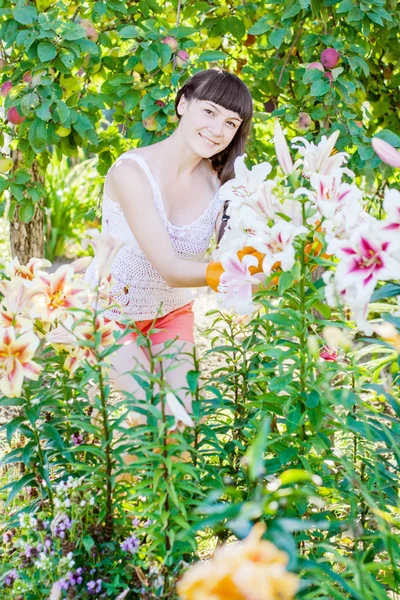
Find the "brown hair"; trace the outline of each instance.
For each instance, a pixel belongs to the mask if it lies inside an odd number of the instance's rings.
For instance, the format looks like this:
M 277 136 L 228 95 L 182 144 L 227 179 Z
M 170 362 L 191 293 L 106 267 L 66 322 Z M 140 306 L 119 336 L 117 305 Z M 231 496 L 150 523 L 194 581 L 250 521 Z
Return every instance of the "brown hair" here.
M 239 77 L 225 70 L 213 68 L 198 72 L 184 83 L 178 92 L 175 102 L 176 115 L 181 118 L 176 108 L 183 94 L 188 101 L 193 99 L 210 101 L 223 107 L 228 110 L 238 113 L 242 121 L 234 137 L 226 149 L 211 157 L 211 162 L 222 184 L 234 177 L 234 162 L 236 158 L 244 153 L 246 143 L 250 132 L 253 109 L 252 97 L 249 90 Z

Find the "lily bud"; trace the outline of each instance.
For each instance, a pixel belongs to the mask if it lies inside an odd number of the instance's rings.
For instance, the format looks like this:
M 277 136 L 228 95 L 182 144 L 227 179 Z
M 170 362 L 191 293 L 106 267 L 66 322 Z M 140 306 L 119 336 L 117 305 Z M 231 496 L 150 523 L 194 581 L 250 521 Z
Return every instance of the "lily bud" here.
M 376 136 L 372 138 L 372 146 L 375 152 L 382 161 L 391 166 L 395 168 L 400 168 L 400 152 L 393 147 L 392 145 Z
M 285 174 L 289 175 L 293 172 L 294 168 L 293 162 L 290 153 L 289 148 L 282 129 L 278 119 L 275 119 L 274 140 L 275 149 L 277 158 L 282 169 Z

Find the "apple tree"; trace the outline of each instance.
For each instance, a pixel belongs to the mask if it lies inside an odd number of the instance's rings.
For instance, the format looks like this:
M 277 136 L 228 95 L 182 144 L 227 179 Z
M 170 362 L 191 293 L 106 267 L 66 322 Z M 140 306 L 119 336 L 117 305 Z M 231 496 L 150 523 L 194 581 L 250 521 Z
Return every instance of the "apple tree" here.
M 300 133 L 311 140 L 334 128 L 342 130 L 338 146 L 351 154 L 351 169 L 374 185 L 382 186 L 392 174 L 390 167 L 383 167 L 371 149 L 370 138 L 376 133 L 397 147 L 400 139 L 394 132 L 397 126 L 399 109 L 398 88 L 400 77 L 398 62 L 399 15 L 395 0 L 289 0 L 253 1 L 229 0 L 186 2 L 182 0 L 88 0 L 78 3 L 73 0 L 0 0 L 0 88 L 3 115 L 0 144 L 4 150 L 0 160 L 0 190 L 11 221 L 12 252 L 23 261 L 43 254 L 43 179 L 53 151 L 76 160 L 79 151 L 98 156 L 98 171 L 103 176 L 120 152 L 132 146 L 148 145 L 170 133 L 176 121 L 173 104 L 175 91 L 187 76 L 196 70 L 218 65 L 235 72 L 250 86 L 255 102 L 255 125 L 248 155 L 257 161 L 269 153 L 271 147 L 272 117 L 279 116 L 291 137 Z

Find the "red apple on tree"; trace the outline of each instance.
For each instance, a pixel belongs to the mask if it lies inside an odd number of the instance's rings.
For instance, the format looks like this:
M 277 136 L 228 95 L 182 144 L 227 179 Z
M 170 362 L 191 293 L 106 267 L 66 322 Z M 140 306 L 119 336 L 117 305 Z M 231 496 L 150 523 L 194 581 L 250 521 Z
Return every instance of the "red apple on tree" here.
M 164 44 L 168 45 L 171 49 L 172 52 L 175 52 L 177 50 L 178 46 L 178 42 L 175 37 L 170 36 L 168 36 L 160 41 Z
M 26 83 L 30 83 L 32 80 L 32 74 L 29 72 L 25 72 L 22 79 Z
M 157 124 L 154 116 L 150 116 L 142 121 L 144 127 L 149 131 L 155 131 L 157 127 Z
M 325 68 L 327 68 L 331 69 L 336 67 L 339 61 L 340 57 L 340 53 L 334 48 L 329 47 L 331 48 L 327 48 L 321 53 L 320 58 L 320 60 L 322 64 Z
M 322 72 L 324 72 L 324 66 L 319 62 L 313 62 L 308 65 L 307 64 L 306 70 L 315 69 L 317 69 L 321 71 Z
M 26 118 L 26 117 L 22 115 L 21 116 L 16 107 L 12 107 L 8 110 L 7 115 L 7 120 L 11 123 L 17 125 L 17 124 L 21 124 Z
M 161 108 L 165 106 L 165 102 L 161 100 L 158 100 L 154 103 L 157 105 L 161 107 Z
M 190 58 L 188 53 L 184 50 L 179 50 L 176 55 L 176 65 L 180 67 L 182 67 L 188 63 L 189 59 Z
M 83 19 L 78 23 L 85 29 L 86 33 L 86 36 L 90 41 L 97 42 L 99 37 L 99 33 L 98 32 L 91 21 L 87 19 Z
M 13 86 L 12 82 L 10 81 L 5 81 L 2 85 L 0 89 L 0 95 L 4 98 L 8 95 Z

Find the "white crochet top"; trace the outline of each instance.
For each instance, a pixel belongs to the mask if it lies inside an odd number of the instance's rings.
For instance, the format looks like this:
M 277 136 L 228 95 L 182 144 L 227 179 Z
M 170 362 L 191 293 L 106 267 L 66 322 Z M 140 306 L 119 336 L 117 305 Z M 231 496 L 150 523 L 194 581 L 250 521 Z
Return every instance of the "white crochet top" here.
M 186 288 L 176 288 L 169 286 L 148 260 L 136 241 L 119 204 L 111 200 L 103 190 L 102 219 L 102 232 L 118 239 L 124 240 L 126 244 L 120 249 L 113 262 L 111 272 L 115 283 L 111 293 L 118 303 L 123 306 L 123 311 L 116 308 L 106 310 L 101 314 L 109 319 L 116 320 L 128 317 L 135 321 L 152 319 L 163 316 L 193 300 L 192 292 Z M 213 199 L 201 215 L 192 223 L 182 226 L 175 226 L 168 220 L 163 203 L 160 189 L 144 157 L 131 151 L 122 154 L 111 167 L 108 172 L 122 160 L 131 159 L 138 163 L 149 179 L 153 192 L 155 206 L 163 221 L 178 256 L 185 259 L 200 260 L 208 248 L 214 229 L 216 219 L 222 203 L 217 190 Z M 95 258 L 85 273 L 85 281 L 96 286 L 97 280 L 95 272 L 96 260 Z

